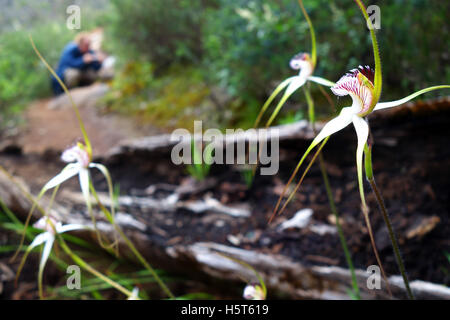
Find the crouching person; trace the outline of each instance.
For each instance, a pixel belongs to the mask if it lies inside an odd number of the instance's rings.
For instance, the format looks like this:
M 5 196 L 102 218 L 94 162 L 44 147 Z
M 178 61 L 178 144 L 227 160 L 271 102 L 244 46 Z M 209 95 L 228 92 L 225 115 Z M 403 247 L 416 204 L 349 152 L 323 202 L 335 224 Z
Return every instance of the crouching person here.
M 57 74 L 69 89 L 79 86 L 88 85 L 97 80 L 99 71 L 106 56 L 100 52 L 96 53 L 90 49 L 90 39 L 88 35 L 81 33 L 76 37 L 75 41 L 68 44 L 63 50 L 56 72 Z M 63 89 L 56 79 L 53 76 L 52 81 L 52 87 L 55 94 L 56 95 L 63 93 Z

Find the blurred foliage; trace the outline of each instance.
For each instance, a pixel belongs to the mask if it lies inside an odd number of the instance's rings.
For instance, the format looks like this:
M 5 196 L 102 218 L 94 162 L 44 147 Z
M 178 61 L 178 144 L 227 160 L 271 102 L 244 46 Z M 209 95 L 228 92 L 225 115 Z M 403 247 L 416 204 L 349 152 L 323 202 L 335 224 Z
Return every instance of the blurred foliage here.
M 259 1 L 251 0 L 181 1 L 175 5 L 170 1 L 154 0 L 145 5 L 139 1 L 122 1 L 114 0 L 116 21 L 112 25 L 119 40 L 135 53 L 127 56 L 140 56 L 152 62 L 156 70 L 167 69 L 169 64 L 184 68 L 189 65 L 201 72 L 201 80 L 211 87 L 219 86 L 224 89 L 230 98 L 226 109 L 234 115 L 221 125 L 250 127 L 262 103 L 281 80 L 296 73 L 288 65 L 291 56 L 301 51 L 309 51 L 311 46 L 308 27 L 296 0 L 279 0 Z M 448 61 L 449 25 L 443 12 L 449 12 L 450 6 L 448 2 L 433 0 L 429 1 L 421 0 L 409 1 L 396 0 L 388 2 L 371 1 L 381 7 L 381 30 L 377 31 L 382 51 L 384 82 L 383 100 L 395 99 L 426 86 L 450 82 L 450 67 Z M 369 35 L 357 6 L 352 1 L 304 0 L 305 5 L 316 28 L 318 47 L 318 64 L 315 74 L 336 81 L 347 71 L 361 64 L 374 65 Z M 318 101 L 318 113 L 329 114 L 329 105 L 319 92 L 316 86 L 312 86 L 312 93 Z M 180 110 L 169 103 L 165 109 L 159 108 L 155 116 L 161 119 L 173 117 Z M 284 121 L 292 121 L 300 117 L 287 107 Z M 291 104 L 298 102 L 304 103 L 302 94 L 295 94 L 290 100 Z M 184 91 L 176 85 L 176 94 L 183 97 Z M 164 94 L 171 95 L 171 90 L 166 89 Z M 155 107 L 146 109 L 150 112 L 155 112 Z M 160 98 L 156 104 L 166 102 Z M 443 94 L 438 92 L 428 96 Z
M 52 96 L 50 73 L 40 61 L 30 44 L 29 35 L 31 35 L 38 49 L 52 67 L 56 67 L 61 53 L 65 45 L 72 41 L 78 31 L 89 30 L 98 25 L 104 23 L 104 17 L 98 6 L 105 5 L 105 0 L 101 0 L 94 2 L 87 0 L 79 0 L 78 4 L 84 8 L 81 23 L 82 30 L 69 30 L 66 26 L 66 9 L 68 5 L 73 4 L 71 0 L 44 0 L 37 2 L 33 2 L 22 0 L 17 0 L 2 4 L 3 6 L 0 12 L 0 130 L 14 125 L 18 116 L 32 99 Z
M 175 66 L 166 72 L 164 77 L 154 77 L 153 72 L 153 65 L 147 62 L 136 60 L 125 65 L 121 72 L 113 81 L 111 93 L 105 99 L 108 109 L 114 111 L 129 115 L 134 115 L 138 121 L 170 129 L 181 127 L 192 129 L 194 121 L 209 113 L 206 109 L 212 107 L 208 100 L 210 90 L 202 80 L 201 71 L 190 67 L 181 69 Z M 215 117 L 210 115 L 209 123 Z
M 44 66 L 37 57 L 30 44 L 28 32 L 24 30 L 18 31 L 10 31 L 0 35 L 0 116 L 7 120 L 11 119 L 22 110 L 30 100 L 41 97 L 49 96 L 51 93 L 50 81 L 48 72 Z M 64 27 L 58 24 L 49 24 L 34 29 L 30 34 L 41 52 L 46 58 L 51 65 L 55 65 L 58 60 L 61 48 L 72 39 L 74 34 L 70 32 Z M 0 126 L 6 125 L 2 120 Z M 56 46 L 60 50 L 54 50 Z
M 164 68 L 174 63 L 185 62 L 199 62 L 203 53 L 201 42 L 203 17 L 202 10 L 207 1 L 197 0 L 112 0 L 114 9 L 110 17 L 111 32 L 115 39 L 121 42 L 123 48 L 128 56 L 143 56 L 148 58 L 159 68 Z
M 96 2 L 80 0 L 83 15 L 82 26 L 84 30 L 97 26 L 105 26 L 106 36 L 105 49 L 118 57 L 119 71 L 109 98 L 111 109 L 137 113 L 142 118 L 162 126 L 171 127 L 188 123 L 191 119 L 210 118 L 220 126 L 247 127 L 251 126 L 263 102 L 280 81 L 296 73 L 288 65 L 290 58 L 300 51 L 309 51 L 311 46 L 308 27 L 296 0 L 150 0 L 115 0 Z M 381 29 L 377 31 L 382 53 L 384 83 L 382 101 L 399 98 L 423 87 L 450 82 L 449 43 L 449 24 L 446 13 L 450 11 L 450 2 L 438 0 L 406 0 L 374 1 L 370 2 L 381 7 Z M 318 63 L 315 74 L 336 81 L 347 71 L 361 64 L 374 65 L 369 33 L 354 1 L 322 0 L 303 0 L 315 26 L 318 45 Z M 40 65 L 32 52 L 24 29 L 14 30 L 18 23 L 9 9 L 0 14 L 9 28 L 0 23 L 0 114 L 20 109 L 30 99 L 50 94 L 48 74 Z M 45 9 L 37 10 L 37 4 L 30 5 L 19 22 L 32 30 L 38 47 L 51 64 L 55 65 L 62 48 L 74 35 L 65 28 L 65 13 L 60 11 L 69 1 L 43 0 L 40 4 Z M 300 91 L 290 99 L 279 118 L 288 121 L 296 120 L 295 112 L 306 103 Z M 329 107 L 314 84 L 311 88 L 320 115 L 329 114 Z M 217 91 L 226 96 L 217 105 L 212 94 Z M 54 21 L 49 22 L 50 8 L 59 8 Z M 27 7 L 19 0 L 15 4 L 17 10 Z M 425 95 L 429 97 L 443 95 L 441 91 Z M 340 101 L 339 106 L 347 104 L 345 97 Z M 220 106 L 214 110 L 211 105 Z
M 208 75 L 219 84 L 227 88 L 229 93 L 234 96 L 239 96 L 246 100 L 256 97 L 264 98 L 272 83 L 289 75 L 289 59 L 298 51 L 302 49 L 299 43 L 305 43 L 307 28 L 306 22 L 301 20 L 299 14 L 292 14 L 298 10 L 298 4 L 294 1 L 251 1 L 243 0 L 231 1 L 222 0 L 220 4 L 220 10 L 214 9 L 209 11 L 207 15 L 208 20 L 204 32 L 204 44 L 206 53 L 205 64 L 209 70 Z M 307 49 L 303 45 L 303 50 Z
M 263 98 L 273 89 L 274 83 L 296 73 L 289 69 L 288 62 L 293 55 L 301 51 L 309 51 L 311 46 L 307 24 L 296 1 L 289 0 L 267 1 L 253 1 L 243 0 L 231 1 L 221 0 L 219 10 L 210 10 L 205 36 L 206 61 L 209 73 L 222 85 L 226 86 L 233 95 Z M 371 1 L 381 7 L 381 29 L 377 32 L 381 46 L 385 80 L 384 99 L 400 95 L 430 85 L 450 82 L 450 69 L 448 51 L 449 35 L 447 18 L 443 12 L 450 12 L 450 3 L 436 0 L 427 1 L 423 0 L 407 1 L 398 0 L 389 2 Z M 316 30 L 318 45 L 318 64 L 315 74 L 337 81 L 348 70 L 362 64 L 374 64 L 369 34 L 357 6 L 351 1 L 305 0 L 304 4 L 310 15 Z

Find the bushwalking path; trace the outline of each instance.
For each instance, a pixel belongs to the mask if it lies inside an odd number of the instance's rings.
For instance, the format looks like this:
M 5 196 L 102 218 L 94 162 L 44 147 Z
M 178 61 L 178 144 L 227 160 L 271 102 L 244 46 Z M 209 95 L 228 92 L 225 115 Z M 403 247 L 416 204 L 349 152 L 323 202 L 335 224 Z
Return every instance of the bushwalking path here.
M 66 94 L 59 97 L 37 101 L 30 105 L 25 114 L 25 123 L 18 136 L 16 143 L 22 147 L 24 153 L 41 153 L 47 150 L 61 151 L 81 139 L 82 135 L 73 109 Z M 102 155 L 121 140 L 151 135 L 159 133 L 156 129 L 147 125 L 139 125 L 135 119 L 125 117 L 115 114 L 102 112 L 102 99 L 108 90 L 108 86 L 104 84 L 95 84 L 88 87 L 78 88 L 71 91 L 74 100 L 78 107 L 94 149 L 94 156 Z

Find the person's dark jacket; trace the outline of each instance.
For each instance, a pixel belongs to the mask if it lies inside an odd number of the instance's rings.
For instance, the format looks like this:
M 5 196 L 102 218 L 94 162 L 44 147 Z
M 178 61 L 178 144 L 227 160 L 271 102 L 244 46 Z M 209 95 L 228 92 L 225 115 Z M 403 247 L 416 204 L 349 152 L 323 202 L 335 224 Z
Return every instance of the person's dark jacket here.
M 56 72 L 59 78 L 64 82 L 64 73 L 67 68 L 73 68 L 82 70 L 86 70 L 90 68 L 95 70 L 99 70 L 101 66 L 101 63 L 97 61 L 94 61 L 90 63 L 85 63 L 83 60 L 83 54 L 76 43 L 72 42 L 67 45 L 63 50 Z M 58 82 L 55 77 L 52 77 L 52 88 L 56 96 L 64 92 L 61 86 Z M 93 54 L 93 50 L 89 50 L 89 53 Z

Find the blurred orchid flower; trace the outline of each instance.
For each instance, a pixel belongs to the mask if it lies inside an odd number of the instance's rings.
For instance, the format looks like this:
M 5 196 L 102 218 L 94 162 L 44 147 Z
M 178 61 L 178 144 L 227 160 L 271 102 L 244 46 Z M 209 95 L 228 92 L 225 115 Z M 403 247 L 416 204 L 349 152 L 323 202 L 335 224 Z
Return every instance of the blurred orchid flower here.
M 266 295 L 264 289 L 259 285 L 254 285 L 248 284 L 245 288 L 243 294 L 244 299 L 249 300 L 264 300 L 266 299 Z
M 111 200 L 111 218 L 113 223 L 115 215 L 115 209 L 113 203 L 114 196 L 113 191 L 112 180 L 108 170 L 104 165 L 91 162 L 92 158 L 89 148 L 81 143 L 77 143 L 76 145 L 64 151 L 61 157 L 62 160 L 66 162 L 70 162 L 60 173 L 53 178 L 43 187 L 39 196 L 40 197 L 47 191 L 53 188 L 57 187 L 65 181 L 78 174 L 82 194 L 90 216 L 99 241 L 101 246 L 106 248 L 107 246 L 104 242 L 100 233 L 96 226 L 96 220 L 94 215 L 92 212 L 92 206 L 90 196 L 91 179 L 89 169 L 94 168 L 98 169 L 106 179 Z M 113 245 L 117 244 L 117 241 L 113 243 Z
M 132 295 L 128 297 L 127 301 L 128 300 L 140 300 L 139 295 L 139 289 L 138 287 L 134 287 L 132 291 Z
M 91 162 L 92 157 L 87 147 L 80 143 L 64 151 L 61 157 L 62 160 L 69 163 L 61 172 L 49 181 L 47 183 L 42 189 L 41 194 L 45 193 L 47 191 L 60 185 L 60 184 L 78 174 L 81 190 L 84 198 L 89 210 L 91 209 L 90 192 L 89 188 L 90 186 L 90 179 L 89 168 L 95 168 L 101 171 L 108 181 L 110 181 L 110 176 L 106 167 L 101 164 Z
M 29 253 L 33 250 L 32 249 L 44 243 L 44 246 L 39 266 L 38 278 L 39 290 L 40 295 L 42 298 L 42 281 L 43 273 L 45 266 L 50 254 L 57 234 L 61 234 L 66 232 L 75 230 L 86 229 L 87 227 L 83 225 L 79 224 L 72 224 L 62 225 L 62 223 L 51 217 L 45 216 L 37 221 L 33 226 L 38 229 L 44 230 L 46 232 L 41 233 L 35 237 L 31 244 L 28 247 L 18 269 L 17 275 L 17 279 Z
M 362 174 L 363 151 L 369 135 L 369 127 L 364 117 L 370 112 L 399 106 L 420 95 L 437 89 L 450 88 L 450 85 L 443 85 L 430 87 L 419 91 L 399 100 L 388 102 L 382 102 L 376 103 L 374 83 L 374 70 L 367 66 L 364 67 L 360 66 L 352 70 L 340 78 L 340 79 L 331 89 L 334 94 L 340 96 L 350 95 L 353 103 L 350 107 L 343 108 L 338 116 L 327 123 L 318 134 L 304 154 L 299 164 L 300 165 L 312 149 L 325 139 L 335 133 L 343 129 L 352 123 L 355 129 L 357 135 L 358 141 L 356 154 L 357 170 L 361 199 L 365 203 L 363 191 Z
M 312 76 L 315 66 L 311 57 L 308 53 L 297 53 L 290 61 L 290 67 L 295 70 L 299 70 L 299 74 L 295 76 L 286 79 L 278 85 L 278 86 L 270 96 L 263 106 L 255 122 L 255 127 L 259 124 L 261 117 L 275 98 L 282 90 L 286 88 L 285 92 L 268 121 L 267 120 L 266 126 L 267 128 L 271 124 L 284 104 L 291 95 L 308 81 L 316 82 L 321 85 L 330 87 L 334 85 L 334 83 L 326 79 L 320 77 Z
M 285 92 L 266 124 L 266 127 L 270 126 L 284 104 L 291 95 L 298 89 L 304 85 L 309 81 L 315 82 L 321 85 L 330 87 L 334 85 L 334 83 L 326 79 L 312 75 L 315 68 L 317 59 L 316 48 L 316 39 L 313 25 L 309 16 L 303 5 L 303 1 L 299 0 L 299 4 L 309 26 L 311 41 L 311 54 L 307 53 L 297 53 L 290 61 L 290 67 L 295 70 L 299 70 L 299 75 L 288 78 L 281 82 L 270 96 L 263 106 L 255 122 L 254 127 L 257 127 L 264 113 L 275 98 L 280 92 L 286 88 Z

